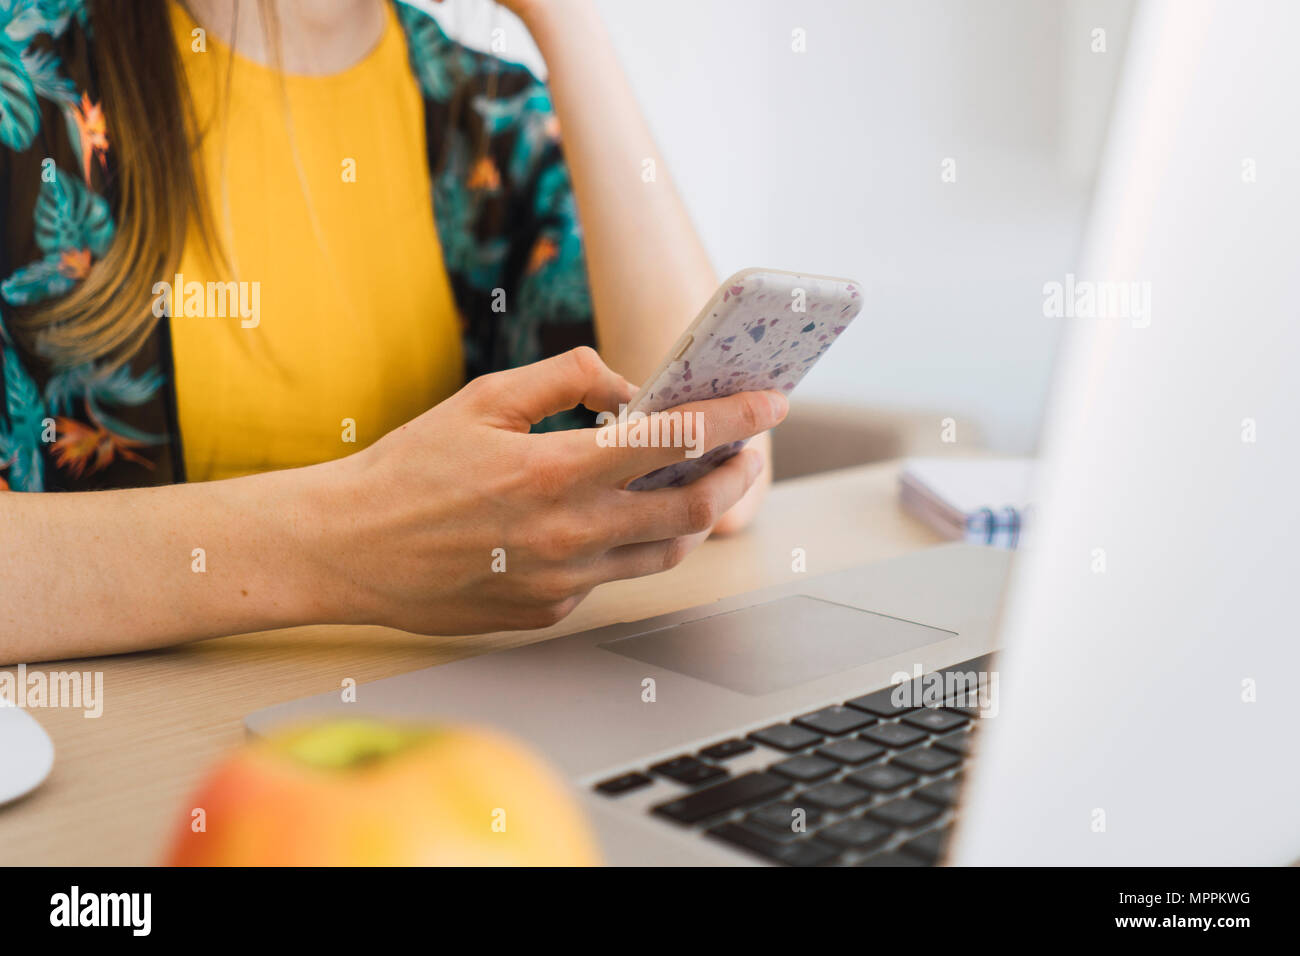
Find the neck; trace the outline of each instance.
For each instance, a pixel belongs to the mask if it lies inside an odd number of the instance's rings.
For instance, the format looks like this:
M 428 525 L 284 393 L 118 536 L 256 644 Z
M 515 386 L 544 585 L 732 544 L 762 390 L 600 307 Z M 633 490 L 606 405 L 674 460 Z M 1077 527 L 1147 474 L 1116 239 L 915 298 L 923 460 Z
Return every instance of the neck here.
M 248 59 L 292 74 L 323 75 L 340 72 L 355 64 L 376 46 L 382 34 L 385 21 L 384 0 L 205 0 L 187 0 L 187 6 L 196 21 L 220 40 Z

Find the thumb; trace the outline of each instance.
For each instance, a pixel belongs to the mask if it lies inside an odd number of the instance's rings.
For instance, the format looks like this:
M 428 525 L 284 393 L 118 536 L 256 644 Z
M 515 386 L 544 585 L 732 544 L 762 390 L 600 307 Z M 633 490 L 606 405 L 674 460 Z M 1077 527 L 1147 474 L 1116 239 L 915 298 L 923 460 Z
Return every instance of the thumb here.
M 606 365 L 594 349 L 584 346 L 532 364 L 484 376 L 478 380 L 477 398 L 487 412 L 508 427 L 523 431 L 550 415 L 570 409 L 580 404 L 595 411 L 612 410 L 631 400 L 634 389 L 629 382 Z

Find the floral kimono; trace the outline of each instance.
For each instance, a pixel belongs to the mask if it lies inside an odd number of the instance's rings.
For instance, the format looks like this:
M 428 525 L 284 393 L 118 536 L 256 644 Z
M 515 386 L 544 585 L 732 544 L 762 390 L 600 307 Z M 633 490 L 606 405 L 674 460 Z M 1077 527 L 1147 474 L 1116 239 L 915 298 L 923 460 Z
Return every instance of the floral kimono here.
M 185 480 L 172 371 L 168 320 L 164 317 L 130 361 L 110 370 L 97 362 L 62 367 L 22 349 L 6 325 L 13 308 L 64 296 L 106 254 L 115 231 L 114 149 L 92 76 L 93 25 L 86 0 L 0 0 L 0 247 L 0 490 L 83 490 L 163 484 Z M 448 38 L 432 17 L 398 3 L 412 69 L 423 95 L 435 222 L 462 327 L 467 377 L 514 367 L 593 341 L 592 309 L 571 182 L 558 142 L 558 126 L 547 89 L 525 67 L 470 50 Z M 570 427 L 590 420 L 580 410 L 546 420 L 543 427 Z M 495 290 L 503 289 L 512 308 L 498 312 L 492 308 Z

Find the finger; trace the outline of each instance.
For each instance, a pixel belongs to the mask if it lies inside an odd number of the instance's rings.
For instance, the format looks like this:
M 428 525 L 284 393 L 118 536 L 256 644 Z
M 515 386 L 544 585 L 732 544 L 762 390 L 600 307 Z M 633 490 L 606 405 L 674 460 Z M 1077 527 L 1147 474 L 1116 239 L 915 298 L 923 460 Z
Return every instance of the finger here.
M 621 491 L 617 518 L 620 539 L 628 543 L 657 541 L 696 533 L 707 533 L 745 494 L 763 471 L 763 458 L 756 450 L 747 449 L 688 486 L 648 491 Z
M 760 455 L 762 463 L 759 475 L 750 485 L 738 502 L 731 507 L 715 525 L 712 532 L 713 536 L 723 536 L 736 533 L 744 529 L 753 520 L 760 508 L 772 481 L 772 465 L 770 432 L 756 437 L 750 444 L 750 448 Z
M 611 581 L 644 576 L 668 570 L 680 563 L 709 536 L 707 531 L 663 540 L 626 545 L 612 550 L 592 566 L 592 585 Z
M 761 507 L 767 491 L 768 482 L 760 480 L 753 483 L 742 498 L 725 513 L 714 526 L 712 535 L 721 537 L 735 534 L 745 529 L 755 518 Z
M 580 455 L 579 442 L 589 442 L 587 452 L 596 469 L 621 484 L 667 465 L 695 458 L 717 447 L 754 436 L 779 424 L 788 411 L 788 401 L 782 393 L 774 391 L 755 391 L 681 405 L 634 422 L 608 423 L 598 428 L 572 432 L 567 440 L 573 443 L 572 455 Z
M 550 415 L 570 409 L 580 404 L 597 411 L 613 409 L 629 401 L 635 389 L 622 376 L 608 368 L 594 349 L 584 346 L 526 366 L 482 376 L 468 385 L 469 397 L 506 427 L 523 431 Z

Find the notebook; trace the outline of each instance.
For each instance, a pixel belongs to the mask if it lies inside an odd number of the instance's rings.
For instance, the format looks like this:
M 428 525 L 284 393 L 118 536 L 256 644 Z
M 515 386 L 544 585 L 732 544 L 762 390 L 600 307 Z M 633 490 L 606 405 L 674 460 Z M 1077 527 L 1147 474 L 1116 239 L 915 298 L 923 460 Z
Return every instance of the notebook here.
M 906 461 L 900 477 L 900 499 L 904 509 L 948 539 L 1012 548 L 1017 545 L 1027 509 L 1034 462 L 1026 458 L 998 459 L 914 458 Z

